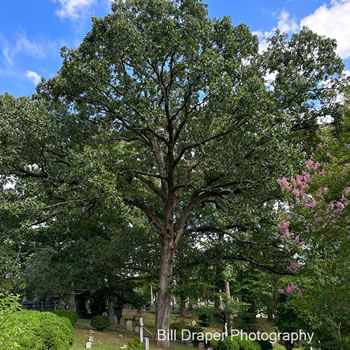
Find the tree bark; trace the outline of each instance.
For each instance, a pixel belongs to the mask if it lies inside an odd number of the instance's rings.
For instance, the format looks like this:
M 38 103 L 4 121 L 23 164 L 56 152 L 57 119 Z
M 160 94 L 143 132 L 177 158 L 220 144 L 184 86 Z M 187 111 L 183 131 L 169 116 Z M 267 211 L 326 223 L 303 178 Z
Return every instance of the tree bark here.
M 156 314 L 154 339 L 156 340 L 158 346 L 166 348 L 170 348 L 170 343 L 168 339 L 163 339 L 160 336 L 164 330 L 166 335 L 169 329 L 171 308 L 170 305 L 171 298 L 170 289 L 173 277 L 173 266 L 175 250 L 175 241 L 173 233 L 169 239 L 169 232 L 168 232 L 168 237 L 163 238 L 161 253 L 160 275 L 159 277 L 157 298 L 156 305 Z
M 180 290 L 180 317 L 183 318 L 185 317 L 187 312 L 186 307 L 186 303 L 185 286 L 185 280 L 183 272 L 180 272 L 181 289 Z
M 230 286 L 230 282 L 229 280 L 225 280 L 225 292 L 228 304 L 229 302 L 230 304 L 231 298 Z M 232 331 L 233 325 L 233 316 L 230 312 L 230 314 L 228 314 L 228 324 L 230 331 Z

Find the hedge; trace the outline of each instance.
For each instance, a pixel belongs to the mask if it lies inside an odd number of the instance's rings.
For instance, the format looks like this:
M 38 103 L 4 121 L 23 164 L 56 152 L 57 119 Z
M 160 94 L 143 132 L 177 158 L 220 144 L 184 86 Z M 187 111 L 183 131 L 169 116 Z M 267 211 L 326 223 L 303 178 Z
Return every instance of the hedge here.
M 67 318 L 60 317 L 49 312 L 44 312 L 25 310 L 23 310 L 12 314 L 9 318 L 9 324 L 13 326 L 20 326 L 23 330 L 17 340 L 21 350 L 69 350 L 73 341 L 74 333 L 71 323 Z
M 53 313 L 60 317 L 65 317 L 69 319 L 72 325 L 73 326 L 74 326 L 78 318 L 77 313 L 73 311 L 65 310 L 56 310 L 58 311 L 54 311 Z

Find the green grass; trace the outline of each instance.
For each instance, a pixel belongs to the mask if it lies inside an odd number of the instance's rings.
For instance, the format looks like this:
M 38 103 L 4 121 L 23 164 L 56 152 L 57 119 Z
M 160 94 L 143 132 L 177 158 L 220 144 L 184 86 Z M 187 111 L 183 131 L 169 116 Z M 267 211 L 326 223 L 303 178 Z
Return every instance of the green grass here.
M 120 349 L 123 345 L 127 345 L 131 339 L 137 337 L 137 333 L 135 336 L 126 336 L 114 331 L 109 331 L 99 332 L 95 331 L 95 340 L 93 345 L 93 349 L 104 350 Z M 71 350 L 80 350 L 84 349 L 89 336 L 89 329 L 81 329 L 75 328 L 75 339 L 74 344 Z M 154 331 L 154 327 L 155 313 L 147 313 L 143 312 L 141 315 L 144 320 L 145 327 L 152 332 Z M 121 324 L 116 326 L 117 331 L 125 330 L 125 324 L 123 321 L 127 318 L 133 318 L 138 319 L 140 315 L 132 310 L 124 310 L 123 315 L 124 320 L 122 320 Z M 188 315 L 184 318 L 182 318 L 178 315 L 174 314 L 171 317 L 171 323 L 179 322 L 183 322 L 189 325 L 194 319 L 198 324 L 198 319 L 193 315 Z M 265 319 L 257 319 L 257 328 L 262 331 L 267 332 L 275 331 L 269 321 Z M 209 327 L 202 327 L 204 332 L 211 332 L 222 331 L 222 324 L 216 323 L 218 324 L 213 324 Z M 170 345 L 173 350 L 190 350 L 183 343 L 175 342 Z M 278 344 L 273 344 L 273 350 L 285 350 L 285 346 Z M 151 342 L 150 347 L 153 350 L 159 350 L 159 348 L 156 344 Z M 88 324 L 90 324 L 90 320 L 84 319 L 79 319 L 78 322 Z M 302 350 L 302 348 L 298 348 L 297 350 Z M 146 331 L 144 335 L 148 335 Z
M 133 337 L 120 335 L 119 333 L 112 331 L 107 331 L 101 332 L 95 331 L 94 336 L 94 342 L 92 348 L 99 350 L 119 350 L 123 345 L 127 345 L 131 339 L 135 338 L 137 336 Z M 75 328 L 75 336 L 73 345 L 71 350 L 80 350 L 85 349 L 85 345 L 89 337 L 90 333 L 88 329 L 83 329 Z M 181 343 L 172 343 L 171 349 L 176 350 L 187 350 L 190 349 Z M 159 347 L 154 343 L 150 343 L 150 349 L 155 350 L 159 350 Z

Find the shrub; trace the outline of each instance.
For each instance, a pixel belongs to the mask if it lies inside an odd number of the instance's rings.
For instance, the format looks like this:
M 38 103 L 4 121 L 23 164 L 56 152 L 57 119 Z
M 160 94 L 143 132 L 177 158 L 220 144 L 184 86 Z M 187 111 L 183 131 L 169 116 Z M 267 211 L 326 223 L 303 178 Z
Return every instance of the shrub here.
M 130 339 L 128 348 L 132 350 L 144 350 L 145 348 L 145 344 L 140 342 L 140 340 L 139 338 L 135 338 L 131 340 Z
M 13 326 L 19 326 L 24 330 L 16 340 L 21 350 L 69 350 L 72 343 L 74 335 L 73 328 L 69 320 L 65 318 L 60 318 L 52 313 L 46 312 L 42 313 L 37 311 L 24 310 L 12 314 L 9 321 Z
M 249 340 L 241 339 L 241 337 L 233 337 L 229 336 L 224 339 L 225 340 L 219 342 L 218 350 L 262 350 L 261 347 L 258 342 Z
M 218 346 L 218 350 L 239 350 L 240 348 L 240 347 L 236 340 L 231 338 L 230 336 L 229 336 L 224 339 L 224 340 L 219 342 Z
M 214 339 L 213 339 L 211 340 L 210 341 L 210 345 L 214 350 L 218 350 L 219 345 L 219 341 L 218 341 Z
M 261 347 L 257 341 L 251 340 L 241 339 L 243 338 L 236 336 L 238 337 L 233 337 L 233 340 L 240 346 L 240 350 L 261 350 Z
M 181 332 L 183 328 L 184 329 L 188 329 L 190 327 L 184 323 L 176 322 L 178 323 L 171 323 L 170 325 L 170 329 L 173 329 L 177 331 L 177 332 Z
M 11 314 L 21 309 L 21 307 L 18 301 L 20 297 L 11 295 L 7 296 L 1 293 L 0 294 L 0 350 L 8 350 L 17 349 L 19 345 L 16 345 L 16 340 L 21 332 L 23 330 L 17 325 L 14 326 L 9 324 L 9 318 Z
M 54 311 L 53 313 L 60 317 L 65 317 L 70 320 L 70 321 L 73 327 L 74 326 L 78 318 L 77 313 L 73 311 L 65 310 L 56 310 L 58 311 Z
M 261 347 L 257 341 L 254 341 L 241 339 L 240 341 L 236 341 L 239 343 L 241 350 L 261 350 Z
M 91 325 L 98 330 L 102 331 L 110 326 L 110 321 L 108 317 L 106 316 L 94 316 L 91 320 Z
M 269 341 L 265 340 L 259 340 L 256 342 L 258 342 L 262 350 L 269 350 L 273 349 L 273 347 L 271 343 Z
M 45 312 L 40 314 L 40 319 L 43 332 L 42 335 L 45 345 L 45 349 L 56 350 L 70 349 L 70 345 L 72 344 L 74 336 L 73 328 L 71 322 L 68 318 L 64 317 L 59 317 L 49 312 Z M 69 345 L 67 348 L 67 344 Z

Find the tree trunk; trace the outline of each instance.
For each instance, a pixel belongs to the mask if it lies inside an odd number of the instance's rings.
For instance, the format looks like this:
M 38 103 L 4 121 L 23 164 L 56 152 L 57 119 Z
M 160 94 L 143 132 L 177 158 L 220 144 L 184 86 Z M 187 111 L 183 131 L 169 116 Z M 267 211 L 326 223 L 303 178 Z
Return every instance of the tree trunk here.
M 186 315 L 187 310 L 186 309 L 186 297 L 184 287 L 185 289 L 185 281 L 183 273 L 181 273 L 180 276 L 181 282 L 180 299 L 180 317 L 184 318 Z
M 284 343 L 286 350 L 293 350 L 294 347 L 292 343 L 288 341 L 284 341 Z
M 175 248 L 175 242 L 172 234 L 172 239 L 163 239 L 161 251 L 161 258 L 160 273 L 158 285 L 158 289 L 156 305 L 156 311 L 155 330 L 154 337 L 157 343 L 157 345 L 165 348 L 169 348 L 170 344 L 169 339 L 163 338 L 168 334 L 170 319 L 171 308 L 170 301 L 171 301 L 170 288 L 172 282 L 173 274 L 173 267 Z
M 225 280 L 225 292 L 228 304 L 231 300 L 230 285 L 230 281 L 229 280 Z M 230 314 L 228 314 L 228 324 L 230 331 L 232 331 L 233 325 L 233 316 L 230 312 Z

